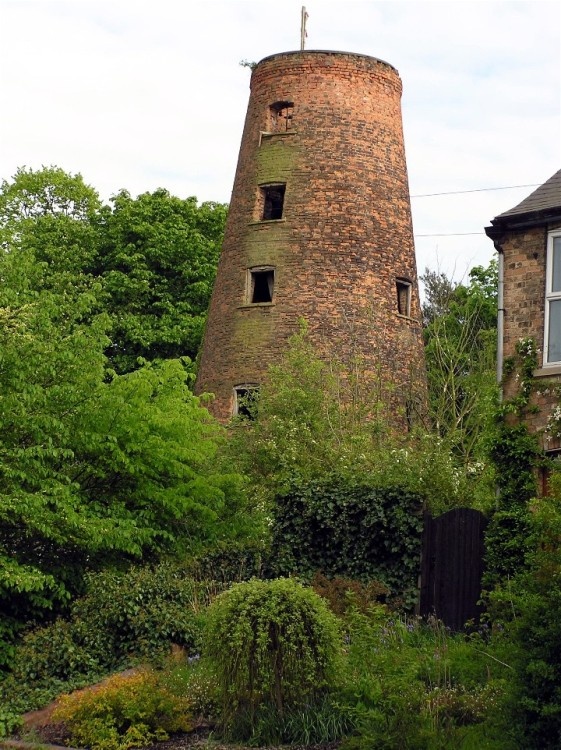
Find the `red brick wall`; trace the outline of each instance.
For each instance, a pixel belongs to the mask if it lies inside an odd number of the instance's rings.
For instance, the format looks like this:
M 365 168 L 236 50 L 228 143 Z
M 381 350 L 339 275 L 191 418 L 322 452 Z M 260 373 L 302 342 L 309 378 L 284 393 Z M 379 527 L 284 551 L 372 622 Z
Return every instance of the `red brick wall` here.
M 404 402 L 411 389 L 411 372 L 422 400 L 424 396 L 424 364 L 418 292 L 400 105 L 402 85 L 397 70 L 383 62 L 360 54 L 309 52 L 277 54 L 262 61 L 252 73 L 250 97 L 221 258 L 209 313 L 197 383 L 198 392 L 213 392 L 216 397 L 211 410 L 224 422 L 231 416 L 233 387 L 238 384 L 262 382 L 268 365 L 278 361 L 289 337 L 297 331 L 300 317 L 306 319 L 319 353 L 347 360 L 358 351 L 370 373 L 381 372 L 388 404 L 397 424 L 403 425 Z M 276 267 L 273 305 L 249 306 L 246 299 L 247 268 L 262 265 Z M 259 184 L 287 182 L 283 220 L 265 223 L 258 221 Z M 292 126 L 287 134 L 262 135 L 270 126 L 270 105 L 279 101 L 294 102 Z M 397 315 L 396 276 L 412 281 L 411 316 Z

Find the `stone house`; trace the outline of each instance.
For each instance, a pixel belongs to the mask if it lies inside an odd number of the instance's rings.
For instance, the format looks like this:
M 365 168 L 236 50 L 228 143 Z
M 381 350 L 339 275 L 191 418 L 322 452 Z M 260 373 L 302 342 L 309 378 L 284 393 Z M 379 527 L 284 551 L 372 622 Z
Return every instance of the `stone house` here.
M 509 364 L 523 352 L 530 352 L 538 360 L 533 372 L 530 401 L 525 418 L 531 430 L 539 434 L 542 448 L 549 453 L 560 452 L 561 418 L 561 291 L 561 169 L 519 204 L 495 217 L 485 230 L 488 237 L 492 239 L 499 255 L 498 377 L 502 384 L 504 399 L 513 399 L 520 387 L 520 373 L 515 369 L 510 372 Z

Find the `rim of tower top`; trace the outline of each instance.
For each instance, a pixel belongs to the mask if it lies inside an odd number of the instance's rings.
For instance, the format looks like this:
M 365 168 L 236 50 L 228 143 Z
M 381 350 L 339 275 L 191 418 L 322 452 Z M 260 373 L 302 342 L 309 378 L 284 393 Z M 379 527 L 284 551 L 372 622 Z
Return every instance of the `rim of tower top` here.
M 320 55 L 328 55 L 346 57 L 352 57 L 370 60 L 388 67 L 394 71 L 399 75 L 399 72 L 395 66 L 388 62 L 380 58 L 370 55 L 355 52 L 319 49 L 315 50 L 306 50 L 295 50 L 276 53 L 267 56 L 263 58 L 257 63 L 256 68 L 263 63 L 284 57 L 293 56 Z

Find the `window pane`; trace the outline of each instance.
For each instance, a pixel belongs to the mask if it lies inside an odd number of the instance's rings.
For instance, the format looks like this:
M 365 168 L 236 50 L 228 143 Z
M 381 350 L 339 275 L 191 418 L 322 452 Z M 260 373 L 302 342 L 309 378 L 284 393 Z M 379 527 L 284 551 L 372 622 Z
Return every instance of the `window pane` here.
M 552 269 L 552 292 L 557 292 L 561 291 L 561 237 L 555 237 L 553 240 Z
M 561 362 L 561 300 L 554 300 L 549 303 L 549 324 L 548 347 L 548 353 L 547 362 Z

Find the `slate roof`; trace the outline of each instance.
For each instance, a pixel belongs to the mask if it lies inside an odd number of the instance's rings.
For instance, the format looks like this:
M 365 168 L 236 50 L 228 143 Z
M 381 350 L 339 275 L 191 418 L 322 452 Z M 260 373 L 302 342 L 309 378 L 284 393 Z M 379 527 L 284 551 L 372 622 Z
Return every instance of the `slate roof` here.
M 557 208 L 561 207 L 561 169 L 516 206 L 498 215 L 495 219 L 500 219 L 504 217 L 517 216 L 538 211 Z

